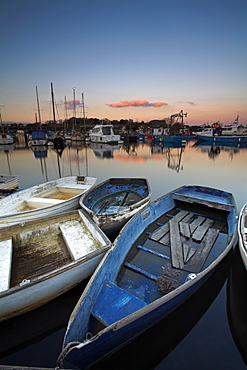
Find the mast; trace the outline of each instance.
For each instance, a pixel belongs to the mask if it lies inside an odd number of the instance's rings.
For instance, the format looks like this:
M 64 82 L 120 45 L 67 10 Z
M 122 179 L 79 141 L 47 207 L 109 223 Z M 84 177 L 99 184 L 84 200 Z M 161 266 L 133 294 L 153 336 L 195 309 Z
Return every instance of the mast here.
M 68 121 L 67 110 L 67 106 L 66 95 L 65 97 L 65 120 L 66 124 L 64 125 L 64 129 L 68 129 Z
M 53 89 L 53 85 L 51 82 L 51 92 L 52 102 L 53 112 L 53 116 L 54 128 L 56 132 L 56 123 L 55 112 L 54 97 Z
M 74 109 L 74 129 L 76 129 L 76 111 L 75 96 L 75 88 L 73 88 L 73 95 Z
M 84 130 L 84 134 L 86 134 L 86 130 L 85 117 L 85 110 L 84 99 L 84 95 L 82 92 L 82 100 L 83 112 L 83 116 Z
M 40 130 L 41 128 L 41 119 L 40 108 L 39 104 L 38 89 L 36 85 L 36 92 L 37 106 L 38 111 L 39 125 Z M 37 124 L 37 121 L 36 122 Z

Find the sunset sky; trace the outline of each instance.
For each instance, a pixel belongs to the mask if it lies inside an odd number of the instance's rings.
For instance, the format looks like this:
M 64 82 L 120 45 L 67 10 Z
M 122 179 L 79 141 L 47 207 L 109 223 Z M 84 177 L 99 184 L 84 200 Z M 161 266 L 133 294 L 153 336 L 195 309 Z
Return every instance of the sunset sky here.
M 57 107 L 56 119 L 64 119 L 66 114 L 64 101 L 66 96 L 68 117 L 73 116 L 73 88 L 77 102 L 76 117 L 82 116 L 81 100 L 83 92 L 87 117 L 115 119 L 130 119 L 147 122 L 153 119 L 163 119 L 182 110 L 188 113 L 184 123 L 193 124 L 212 123 L 218 121 L 226 124 L 233 122 L 239 112 L 240 122 L 247 123 L 247 0 L 241 0 L 89 0 L 1 0 L 1 26 L 0 43 L 1 47 L 0 70 L 0 102 L 3 121 L 26 122 L 34 122 L 37 110 L 36 91 L 37 85 L 41 112 L 42 123 L 52 118 L 50 83 L 53 83 L 55 99 Z

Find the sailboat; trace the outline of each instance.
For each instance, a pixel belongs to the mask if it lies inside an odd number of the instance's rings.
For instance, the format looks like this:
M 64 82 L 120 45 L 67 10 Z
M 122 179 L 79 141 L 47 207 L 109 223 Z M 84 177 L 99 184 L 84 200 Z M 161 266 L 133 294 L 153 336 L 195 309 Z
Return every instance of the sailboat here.
M 6 133 L 4 132 L 4 128 L 2 120 L 1 111 L 0 112 L 0 119 L 2 132 L 0 132 L 0 144 L 4 145 L 7 144 L 13 144 L 14 142 L 14 138 L 11 133 Z
M 34 147 L 41 146 L 46 146 L 47 144 L 47 140 L 45 132 L 42 130 L 41 129 L 41 118 L 39 102 L 38 91 L 37 85 L 36 87 L 36 91 L 37 107 L 39 118 L 39 123 L 37 120 L 37 116 L 35 113 L 36 123 L 36 130 L 32 131 L 31 135 L 30 146 Z
M 55 149 L 60 149 L 65 147 L 66 145 L 66 141 L 63 135 L 62 136 L 59 132 L 55 132 L 55 134 L 49 138 L 49 141 L 53 143 Z M 53 116 L 54 128 L 56 124 L 55 108 L 54 97 L 53 87 L 53 84 L 51 82 L 51 92 L 52 100 Z

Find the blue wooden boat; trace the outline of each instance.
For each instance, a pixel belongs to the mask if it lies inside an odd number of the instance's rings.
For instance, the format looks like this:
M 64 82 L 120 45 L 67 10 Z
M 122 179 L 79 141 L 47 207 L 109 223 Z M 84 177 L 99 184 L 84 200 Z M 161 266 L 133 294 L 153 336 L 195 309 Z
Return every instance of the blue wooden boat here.
M 247 134 L 246 136 L 242 135 L 238 136 L 230 135 L 229 136 L 225 135 L 208 136 L 204 135 L 197 135 L 196 138 L 197 141 L 201 141 L 201 142 L 205 141 L 207 142 L 220 144 L 229 143 L 247 143 Z
M 87 195 L 81 197 L 79 201 L 80 206 L 87 212 L 98 226 L 109 236 L 112 234 L 119 232 L 126 222 L 149 203 L 151 196 L 151 191 L 147 179 L 141 178 L 111 178 L 90 189 Z
M 75 308 L 70 318 L 64 339 L 63 348 L 58 360 L 58 365 L 62 366 L 63 360 L 84 369 L 98 362 L 118 349 L 158 322 L 190 297 L 207 279 L 236 243 L 237 239 L 237 213 L 234 198 L 230 193 L 215 189 L 197 186 L 183 186 L 163 196 L 152 203 L 133 217 L 121 231 L 112 248 L 105 256 L 94 273 Z

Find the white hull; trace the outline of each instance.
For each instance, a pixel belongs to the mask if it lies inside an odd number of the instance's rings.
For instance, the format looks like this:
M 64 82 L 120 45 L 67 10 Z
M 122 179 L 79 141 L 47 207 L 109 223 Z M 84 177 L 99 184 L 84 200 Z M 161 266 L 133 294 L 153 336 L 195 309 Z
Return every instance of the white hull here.
M 13 249 L 25 249 L 25 243 L 32 239 L 32 252 L 26 255 L 19 251 L 16 256 L 14 252 L 12 259 L 16 258 L 15 263 L 6 263 L 7 259 L 1 262 L 1 281 L 6 280 L 0 287 L 0 322 L 22 314 L 38 307 L 48 302 L 69 290 L 91 275 L 110 246 L 111 244 L 107 237 L 103 233 L 91 220 L 86 214 L 78 210 L 50 218 L 28 223 L 24 226 L 17 225 L 0 232 L 0 246 L 3 253 L 4 241 L 8 238 L 12 239 Z M 20 283 L 15 280 L 19 270 L 19 275 L 24 275 L 25 267 L 21 269 L 22 262 L 19 262 L 20 266 L 16 269 L 18 262 L 18 254 L 21 253 L 20 258 L 24 258 L 30 260 L 31 268 L 27 277 Z M 71 257 L 66 259 L 62 264 L 55 261 L 57 257 L 49 258 L 49 256 L 56 256 L 56 249 L 61 248 L 66 248 L 66 244 Z M 45 245 L 39 260 L 34 262 L 36 245 L 38 250 L 42 249 L 42 243 L 46 243 L 45 233 L 47 233 L 48 238 L 56 240 L 48 247 L 49 251 L 45 251 Z M 72 225 L 69 225 L 70 233 L 64 236 L 61 225 L 71 222 L 72 219 Z M 75 244 L 73 236 L 79 234 L 81 229 L 83 233 L 79 243 Z M 7 280 L 3 277 L 9 274 L 8 278 L 11 284 L 7 289 L 5 285 Z M 39 269 L 47 272 L 38 274 Z M 17 245 L 22 240 L 20 246 Z M 75 226 L 73 222 L 77 223 Z
M 58 214 L 71 210 L 79 208 L 79 199 L 82 194 L 90 189 L 96 182 L 96 177 L 86 177 L 68 176 L 70 177 L 65 177 L 32 187 L 12 194 L 0 200 L 0 229 L 8 226 Z
M 240 253 L 244 264 L 246 269 L 247 269 L 247 202 L 242 209 L 240 213 L 238 224 L 238 228 L 239 244 Z
M 93 129 L 91 133 L 89 134 L 90 140 L 91 142 L 102 143 L 106 143 L 110 144 L 111 143 L 118 143 L 120 140 L 120 135 L 115 135 L 113 129 L 113 125 L 96 125 Z
M 4 189 L 9 190 L 20 187 L 19 186 L 19 176 L 10 175 L 6 175 L 0 174 L 0 189 Z
M 14 142 L 14 138 L 11 136 L 7 134 L 0 134 L 0 144 L 4 145 L 7 144 L 13 144 Z
M 107 144 L 112 143 L 118 143 L 120 141 L 120 137 L 119 135 L 105 136 L 104 135 L 98 136 L 90 134 L 90 138 L 91 142 L 98 143 L 103 143 Z

